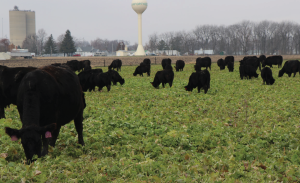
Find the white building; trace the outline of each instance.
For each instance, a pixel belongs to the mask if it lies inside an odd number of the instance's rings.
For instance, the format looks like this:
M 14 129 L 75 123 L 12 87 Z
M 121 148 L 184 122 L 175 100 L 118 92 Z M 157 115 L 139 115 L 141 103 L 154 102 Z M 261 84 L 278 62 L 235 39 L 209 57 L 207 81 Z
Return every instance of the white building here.
M 82 56 L 94 56 L 95 54 L 96 53 L 101 51 L 98 49 L 96 49 L 91 46 L 87 46 L 85 47 L 77 47 L 75 54 L 80 54 Z
M 214 55 L 214 51 L 212 50 L 203 50 L 202 48 L 199 50 L 194 50 L 194 55 Z
M 180 52 L 176 50 L 158 50 L 151 52 L 155 54 L 157 55 L 161 55 L 172 56 L 180 56 Z M 147 52 L 148 55 L 152 53 Z

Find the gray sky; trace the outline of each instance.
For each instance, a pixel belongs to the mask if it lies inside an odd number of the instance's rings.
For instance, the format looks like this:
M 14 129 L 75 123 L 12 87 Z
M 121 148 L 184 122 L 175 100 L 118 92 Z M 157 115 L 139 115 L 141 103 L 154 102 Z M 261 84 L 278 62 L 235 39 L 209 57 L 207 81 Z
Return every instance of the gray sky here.
M 131 8 L 131 0 L 50 0 L 1 0 L 0 5 L 0 18 L 3 18 L 3 35 L 9 37 L 9 11 L 16 5 L 22 10 L 32 10 L 36 12 L 36 31 L 42 28 L 45 29 L 48 35 L 52 34 L 55 39 L 69 28 L 73 37 L 90 41 L 97 38 L 106 39 L 120 39 L 130 41 L 130 45 L 138 41 L 137 15 Z M 217 25 L 230 25 L 245 20 L 257 22 L 264 20 L 276 21 L 279 22 L 285 20 L 300 23 L 299 14 L 300 0 L 205 0 L 148 0 L 148 8 L 143 15 L 143 45 L 148 39 L 148 35 L 155 32 L 160 33 L 172 31 L 180 31 L 182 30 L 189 31 L 193 29 L 198 25 L 208 24 Z M 0 34 L 2 38 L 2 28 Z

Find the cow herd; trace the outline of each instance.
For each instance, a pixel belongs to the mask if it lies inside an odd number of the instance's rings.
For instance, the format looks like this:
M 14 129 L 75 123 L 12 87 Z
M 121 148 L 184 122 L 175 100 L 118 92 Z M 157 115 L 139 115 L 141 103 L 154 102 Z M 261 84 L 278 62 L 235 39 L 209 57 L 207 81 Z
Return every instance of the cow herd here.
M 55 63 L 48 66 L 38 68 L 32 67 L 21 67 L 11 68 L 4 66 L 0 66 L 0 118 L 5 118 L 4 108 L 12 104 L 16 105 L 21 119 L 22 125 L 22 129 L 17 129 L 6 127 L 5 131 L 10 137 L 12 141 L 16 141 L 20 138 L 27 159 L 29 164 L 33 159 L 34 154 L 40 157 L 48 154 L 48 145 L 54 146 L 62 126 L 74 120 L 76 130 L 78 134 L 78 142 L 84 146 L 82 131 L 83 133 L 83 111 L 86 105 L 84 92 L 90 91 L 94 91 L 97 85 L 99 92 L 105 86 L 109 92 L 111 89 L 111 84 L 115 85 L 119 82 L 122 86 L 125 82 L 125 79 L 121 77 L 118 71 L 121 71 L 122 61 L 118 59 L 113 61 L 106 72 L 101 69 L 92 69 L 90 60 L 79 61 L 72 60 L 62 64 Z M 261 70 L 262 81 L 268 85 L 272 85 L 275 81 L 272 75 L 272 66 L 276 65 L 283 68 L 279 72 L 279 77 L 286 73 L 289 77 L 297 72 L 300 74 L 300 63 L 297 59 L 288 61 L 282 66 L 282 56 L 272 56 L 267 58 L 263 55 L 259 57 L 245 57 L 240 61 L 239 71 L 241 79 L 250 79 L 253 77 L 258 77 L 257 70 Z M 211 75 L 207 68 L 211 69 L 211 57 L 204 57 L 202 58 L 197 58 L 194 66 L 195 72 L 192 72 L 188 80 L 188 84 L 184 87 L 186 91 L 192 91 L 196 87 L 199 93 L 202 88 L 206 94 L 210 88 Z M 162 70 L 156 72 L 153 82 L 150 82 L 154 88 L 158 88 L 161 83 L 164 88 L 167 83 L 172 88 L 174 77 L 174 72 L 171 64 L 172 62 L 170 58 L 161 60 Z M 144 59 L 134 71 L 133 76 L 142 75 L 146 72 L 149 77 L 151 72 L 151 63 L 150 59 Z M 227 65 L 229 72 L 234 72 L 234 56 L 228 56 L 224 59 L 218 59 L 217 64 L 223 71 Z M 178 60 L 174 67 L 177 72 L 183 71 L 186 63 L 182 60 Z M 76 76 L 75 71 L 81 72 Z M 206 69 L 201 70 L 202 66 Z

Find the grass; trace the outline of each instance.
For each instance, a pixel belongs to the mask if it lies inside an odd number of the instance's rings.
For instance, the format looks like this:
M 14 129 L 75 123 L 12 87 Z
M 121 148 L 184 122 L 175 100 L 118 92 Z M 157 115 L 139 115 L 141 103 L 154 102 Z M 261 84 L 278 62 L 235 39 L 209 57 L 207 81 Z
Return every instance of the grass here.
M 86 145 L 82 148 L 77 142 L 77 135 L 73 121 L 62 128 L 55 148 L 50 147 L 49 154 L 30 165 L 24 165 L 25 155 L 20 142 L 12 142 L 9 137 L 4 131 L 5 126 L 20 128 L 21 126 L 16 106 L 11 106 L 5 110 L 7 118 L 0 121 L 0 182 L 7 182 L 236 182 L 300 182 L 300 153 L 299 149 L 300 107 L 299 101 L 300 81 L 298 73 L 295 78 L 285 76 L 278 78 L 278 68 L 273 68 L 273 75 L 276 80 L 273 86 L 262 85 L 261 77 L 250 80 L 240 80 L 237 63 L 233 73 L 229 73 L 227 69 L 220 71 L 216 64 L 212 64 L 211 77 L 211 88 L 208 93 L 186 92 L 184 88 L 193 69 L 193 65 L 187 64 L 183 72 L 175 72 L 173 87 L 154 89 L 150 83 L 156 72 L 162 68 L 158 65 L 152 67 L 151 77 L 132 76 L 136 66 L 128 66 L 122 67 L 121 76 L 125 78 L 125 85 L 113 86 L 109 93 L 104 87 L 103 92 L 86 92 L 86 99 L 87 106 L 84 112 L 84 138 Z

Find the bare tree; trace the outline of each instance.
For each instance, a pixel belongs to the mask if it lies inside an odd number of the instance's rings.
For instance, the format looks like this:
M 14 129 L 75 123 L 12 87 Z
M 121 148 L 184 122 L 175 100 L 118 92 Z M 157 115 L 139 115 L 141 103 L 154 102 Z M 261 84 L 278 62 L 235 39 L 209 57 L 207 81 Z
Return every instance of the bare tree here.
M 57 50 L 60 50 L 61 45 L 63 40 L 65 36 L 65 34 L 62 34 L 58 36 L 57 39 L 56 43 L 57 45 Z
M 28 49 L 29 52 L 36 53 L 37 55 L 37 36 L 35 35 L 28 35 L 25 39 L 22 44 L 22 48 L 24 49 Z
M 4 38 L 3 37 L 0 41 L 0 52 L 5 52 L 9 51 L 9 47 L 10 41 L 8 39 Z
M 47 39 L 47 34 L 45 30 L 43 29 L 39 29 L 36 36 L 38 37 L 36 37 L 37 39 L 37 52 L 41 55 L 44 49 L 44 45 Z

